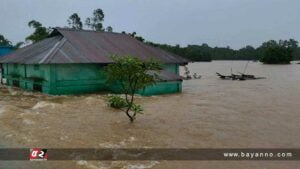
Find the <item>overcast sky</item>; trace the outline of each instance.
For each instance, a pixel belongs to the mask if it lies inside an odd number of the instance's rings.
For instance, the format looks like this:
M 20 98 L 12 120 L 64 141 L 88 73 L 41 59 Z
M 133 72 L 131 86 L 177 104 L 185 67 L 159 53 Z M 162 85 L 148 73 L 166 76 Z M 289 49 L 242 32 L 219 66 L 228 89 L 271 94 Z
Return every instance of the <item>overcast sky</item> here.
M 148 40 L 162 43 L 186 45 L 207 43 L 212 46 L 230 46 L 234 48 L 239 48 L 249 44 L 254 46 L 258 46 L 264 41 L 272 39 L 276 40 L 281 39 L 293 38 L 300 41 L 300 0 L 0 0 L 0 33 L 13 42 L 24 41 L 25 37 L 33 31 L 26 25 L 30 20 L 34 19 L 39 21 L 47 27 L 63 26 L 67 26 L 67 19 L 72 13 L 76 12 L 81 16 L 82 20 L 91 15 L 93 10 L 97 8 L 102 8 L 105 13 L 105 26 L 111 25 L 115 31 L 120 32 L 124 30 L 127 32 L 131 32 L 135 31 Z

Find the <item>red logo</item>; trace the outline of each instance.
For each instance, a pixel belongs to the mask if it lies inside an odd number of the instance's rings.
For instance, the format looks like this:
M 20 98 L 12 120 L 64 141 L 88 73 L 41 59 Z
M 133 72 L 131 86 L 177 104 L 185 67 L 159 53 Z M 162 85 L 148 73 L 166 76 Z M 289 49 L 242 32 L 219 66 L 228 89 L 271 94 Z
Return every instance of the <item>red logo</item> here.
M 44 161 L 48 159 L 47 149 L 33 148 L 34 149 L 30 149 L 30 161 Z

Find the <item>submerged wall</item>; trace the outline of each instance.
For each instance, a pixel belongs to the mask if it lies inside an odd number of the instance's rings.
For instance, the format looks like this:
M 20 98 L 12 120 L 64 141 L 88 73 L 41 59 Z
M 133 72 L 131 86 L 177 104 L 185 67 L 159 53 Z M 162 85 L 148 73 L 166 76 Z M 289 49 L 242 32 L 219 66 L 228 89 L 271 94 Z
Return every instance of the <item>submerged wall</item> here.
M 120 87 L 117 85 L 108 85 L 106 82 L 106 78 L 103 70 L 103 66 L 99 64 L 63 64 L 41 65 L 33 65 L 11 64 L 3 64 L 4 73 L 3 77 L 7 79 L 7 84 L 13 86 L 19 87 L 31 91 L 35 90 L 50 94 L 59 95 L 80 94 L 87 93 L 91 93 L 105 91 L 120 92 Z M 173 82 L 160 82 L 153 86 L 146 87 L 146 88 L 138 92 L 142 95 L 147 95 L 145 96 L 153 95 L 162 94 L 182 92 L 181 91 L 182 86 L 181 81 L 175 81 Z M 179 74 L 179 65 L 169 64 L 171 65 L 165 65 L 164 69 L 174 73 Z
M 106 87 L 106 78 L 103 71 L 103 66 L 102 66 L 98 64 L 62 64 L 58 65 L 58 64 L 53 66 L 54 72 L 53 71 L 53 76 L 55 79 L 55 88 L 53 92 L 53 94 L 73 94 L 90 93 L 102 91 L 105 91 Z
M 48 93 L 50 92 L 50 65 L 34 65 L 14 64 L 3 64 L 3 75 L 1 76 L 7 80 L 7 84 L 13 86 L 19 87 L 28 90 L 39 90 L 39 88 L 43 87 L 43 92 Z
M 152 86 L 147 87 L 139 92 L 141 95 L 146 96 L 156 95 L 167 94 L 178 93 L 182 92 L 182 82 L 180 81 L 173 81 L 171 82 L 159 82 Z
M 137 92 L 139 94 L 145 96 L 157 95 L 166 94 L 178 93 L 182 92 L 182 81 L 169 81 L 167 82 L 157 82 L 155 85 L 146 87 L 143 89 Z M 175 64 L 166 64 L 168 65 L 163 65 L 163 69 L 165 70 L 173 73 L 179 75 L 179 65 Z M 110 91 L 114 92 L 115 93 L 121 93 L 121 86 L 116 85 L 113 85 L 109 86 Z
M 170 81 L 168 82 L 159 82 L 152 86 L 149 86 L 139 92 L 142 95 L 147 96 L 165 94 L 169 94 L 182 92 L 182 81 Z M 165 70 L 173 73 L 179 75 L 179 65 L 175 64 L 166 64 L 168 65 L 164 65 L 163 68 Z

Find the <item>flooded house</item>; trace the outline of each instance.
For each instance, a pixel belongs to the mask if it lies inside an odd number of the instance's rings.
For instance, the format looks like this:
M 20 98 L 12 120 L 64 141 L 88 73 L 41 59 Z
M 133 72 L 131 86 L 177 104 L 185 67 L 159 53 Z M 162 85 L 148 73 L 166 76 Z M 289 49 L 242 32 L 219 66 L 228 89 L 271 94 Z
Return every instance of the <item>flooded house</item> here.
M 181 57 L 158 48 L 153 47 L 139 41 L 129 35 L 125 34 L 105 32 L 98 32 L 86 30 L 78 30 L 62 28 L 55 28 L 49 37 L 39 42 L 29 45 L 1 58 L 0 62 L 3 68 L 2 78 L 6 79 L 6 85 L 18 87 L 31 91 L 39 91 L 53 95 L 64 95 L 90 93 L 105 91 L 117 92 L 117 85 L 108 85 L 103 67 L 113 62 L 110 56 L 133 56 L 143 60 L 147 60 L 151 58 L 158 60 L 163 64 L 163 69 L 159 73 L 159 81 L 153 86 L 149 86 L 138 92 L 142 95 L 152 95 L 172 93 L 177 93 L 182 91 L 182 79 L 179 75 L 179 66 L 187 64 L 187 60 Z

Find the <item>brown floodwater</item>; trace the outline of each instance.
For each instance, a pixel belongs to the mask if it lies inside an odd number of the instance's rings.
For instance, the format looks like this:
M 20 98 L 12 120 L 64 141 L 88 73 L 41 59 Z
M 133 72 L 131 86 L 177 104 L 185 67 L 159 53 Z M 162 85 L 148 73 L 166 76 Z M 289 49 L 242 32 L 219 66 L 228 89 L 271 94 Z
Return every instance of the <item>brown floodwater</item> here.
M 187 65 L 191 72 L 202 75 L 202 79 L 183 81 L 183 93 L 169 95 L 146 97 L 138 97 L 137 101 L 144 107 L 145 111 L 143 115 L 138 115 L 135 124 L 130 124 L 124 113 L 108 107 L 104 95 L 98 94 L 75 96 L 49 96 L 37 93 L 33 93 L 0 85 L 0 147 L 35 147 L 58 148 L 163 148 L 300 148 L 300 65 L 295 64 L 287 65 L 266 65 L 256 62 L 250 62 L 246 73 L 264 77 L 267 79 L 243 81 L 220 80 L 215 73 L 231 74 L 231 68 L 234 73 L 243 72 L 247 62 L 237 61 L 216 61 L 204 63 L 195 63 Z M 142 169 L 151 168 L 156 169 L 195 168 L 300 168 L 300 162 L 247 162 L 241 161 L 221 162 L 195 161 L 183 162 L 179 161 L 171 162 L 166 161 L 132 162 L 108 162 L 86 161 L 45 162 L 41 163 L 27 162 L 0 162 L 0 168 L 28 168 L 107 169 L 114 168 Z

